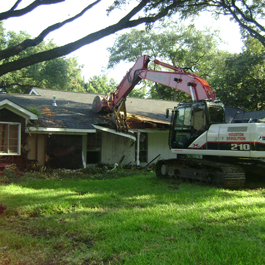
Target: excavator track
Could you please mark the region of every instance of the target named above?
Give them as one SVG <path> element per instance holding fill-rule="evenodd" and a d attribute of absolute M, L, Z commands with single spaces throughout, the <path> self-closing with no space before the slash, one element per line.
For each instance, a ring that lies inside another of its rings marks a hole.
<path fill-rule="evenodd" d="M 185 159 L 177 159 L 161 160 L 157 162 L 156 169 L 156 174 L 158 178 L 176 178 L 181 179 L 185 181 L 193 181 L 230 189 L 239 189 L 244 187 L 245 181 L 245 174 L 243 169 L 239 166 L 226 163 L 221 163 L 213 161 L 204 160 L 196 159 Z"/>

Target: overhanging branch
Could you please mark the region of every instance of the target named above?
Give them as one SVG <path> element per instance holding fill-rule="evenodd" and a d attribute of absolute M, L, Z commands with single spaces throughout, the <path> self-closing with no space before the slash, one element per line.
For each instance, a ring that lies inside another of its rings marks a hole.
<path fill-rule="evenodd" d="M 26 14 L 30 12 L 39 6 L 44 5 L 56 4 L 57 3 L 63 2 L 66 0 L 36 0 L 26 7 L 22 9 L 16 10 L 15 9 L 21 1 L 22 0 L 18 0 L 12 8 L 8 11 L 1 13 L 0 14 L 0 21 L 3 20 L 13 17 L 18 17 Z"/>
<path fill-rule="evenodd" d="M 22 0 L 18 0 L 10 10 L 10 11 L 14 11 Z"/>
<path fill-rule="evenodd" d="M 64 21 L 50 26 L 44 30 L 34 39 L 28 39 L 17 45 L 9 48 L 5 50 L 0 51 L 0 60 L 11 57 L 12 56 L 17 55 L 21 52 L 27 49 L 27 48 L 36 46 L 43 41 L 46 36 L 51 32 L 60 28 L 66 24 L 71 22 L 82 16 L 84 13 L 100 2 L 102 0 L 98 0 L 93 3 L 89 5 L 80 12 L 79 14 Z"/>
<path fill-rule="evenodd" d="M 15 71 L 28 66 L 41 62 L 49 60 L 62 56 L 66 55 L 80 48 L 85 45 L 92 43 L 96 41 L 112 34 L 123 29 L 134 27 L 143 23 L 150 23 L 155 21 L 166 15 L 168 11 L 163 11 L 163 12 L 153 17 L 143 17 L 135 20 L 124 22 L 126 21 L 122 20 L 117 23 L 106 28 L 90 34 L 83 38 L 71 43 L 67 44 L 63 46 L 54 48 L 50 50 L 42 52 L 11 62 L 0 65 L 0 76 L 5 74 L 9 72 Z"/>
<path fill-rule="evenodd" d="M 260 28 L 257 21 L 252 16 L 244 17 L 240 16 L 240 12 L 232 7 L 228 1 L 220 0 L 171 0 L 173 1 L 163 0 L 154 1 L 148 0 L 143 0 L 117 23 L 106 28 L 90 34 L 85 37 L 74 42 L 33 55 L 0 65 L 0 76 L 12 71 L 19 70 L 30 65 L 49 60 L 66 55 L 82 47 L 83 46 L 94 42 L 123 29 L 134 27 L 144 23 L 153 23 L 161 18 L 174 13 L 179 12 L 182 18 L 184 18 L 191 14 L 197 14 L 200 10 L 204 10 L 215 6 L 215 12 L 221 11 L 225 14 L 232 15 L 241 28 L 248 30 L 252 36 L 254 36 L 259 39 L 261 43 L 265 46 L 265 36 L 262 35 L 264 27 Z M 76 19 L 93 6 L 100 2 L 102 0 L 94 0 L 95 2 L 88 6 L 77 15 L 62 22 L 53 25 L 42 31 L 40 35 L 34 39 L 26 40 L 15 47 L 9 49 L 4 51 L 0 52 L 0 59 L 8 58 L 18 54 L 29 47 L 36 46 L 51 32 Z M 32 10 L 38 6 L 46 4 L 53 4 L 65 1 L 66 0 L 36 0 L 26 8 L 19 10 L 16 9 L 21 0 L 18 0 L 10 10 L 4 13 L 0 14 L 0 19 L 17 16 L 27 13 L 30 9 Z M 141 11 L 145 11 L 146 16 L 140 17 L 138 19 L 130 20 Z M 250 25 L 249 18 L 253 18 L 255 24 Z M 261 29 L 261 34 L 259 33 L 259 29 Z M 256 14 L 253 10 L 252 14 Z"/>
<path fill-rule="evenodd" d="M 237 6 L 229 6 L 225 4 L 222 6 L 228 10 L 229 10 L 230 15 L 232 16 L 239 25 L 242 28 L 248 31 L 251 36 L 259 40 L 265 48 L 265 36 L 264 36 L 258 32 L 259 31 L 255 29 L 250 26 L 246 23 L 242 22 L 245 21 L 251 23 L 255 25 L 260 29 L 263 31 L 264 31 L 264 27 L 260 27 L 260 26 L 256 21 L 252 21 L 249 17 L 246 17 L 244 13 L 241 10 L 240 13 Z M 243 21 L 238 17 L 237 12 L 243 19 Z M 236 9 L 236 12 L 231 9 L 234 8 Z"/>

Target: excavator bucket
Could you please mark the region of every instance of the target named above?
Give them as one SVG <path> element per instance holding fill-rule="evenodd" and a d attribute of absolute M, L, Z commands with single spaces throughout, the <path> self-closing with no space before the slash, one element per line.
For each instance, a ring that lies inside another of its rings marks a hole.
<path fill-rule="evenodd" d="M 127 119 L 127 115 L 125 101 L 127 100 L 123 99 L 122 99 L 118 105 L 114 108 L 114 111 L 112 115 L 113 115 L 114 121 L 117 127 L 117 131 L 122 132 L 128 132 L 129 127 L 128 129 Z"/>
<path fill-rule="evenodd" d="M 127 119 L 126 107 L 125 102 L 126 101 L 125 99 L 121 99 L 119 103 L 116 105 L 112 111 L 111 110 L 107 108 L 107 102 L 106 98 L 100 96 L 96 96 L 93 101 L 92 107 L 92 111 L 95 113 L 99 113 L 103 111 L 108 112 L 112 112 L 112 117 L 113 121 L 116 125 L 116 127 L 117 131 L 122 132 L 128 132 L 128 127 L 126 119 Z"/>
<path fill-rule="evenodd" d="M 100 96 L 96 96 L 93 101 L 92 110 L 94 113 L 98 113 L 102 111 L 103 111 L 103 98 Z"/>

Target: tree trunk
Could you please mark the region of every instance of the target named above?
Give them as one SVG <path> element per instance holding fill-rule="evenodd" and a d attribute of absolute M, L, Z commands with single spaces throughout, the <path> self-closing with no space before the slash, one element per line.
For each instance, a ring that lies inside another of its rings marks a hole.
<path fill-rule="evenodd" d="M 155 87 L 157 94 L 158 92 L 159 99 L 162 99 L 163 101 L 163 98 L 159 90 L 157 83 L 155 83 Z"/>

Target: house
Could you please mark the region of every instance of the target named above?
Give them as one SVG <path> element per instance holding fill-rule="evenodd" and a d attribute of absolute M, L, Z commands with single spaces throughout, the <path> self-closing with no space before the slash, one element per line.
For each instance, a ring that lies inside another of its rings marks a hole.
<path fill-rule="evenodd" d="M 123 133 L 115 131 L 115 126 L 111 119 L 111 115 L 95 114 L 91 109 L 95 94 L 68 92 L 37 88 L 33 88 L 29 94 L 0 94 L 0 150 L 2 162 L 14 162 L 20 164 L 24 164 L 32 161 L 37 162 L 41 165 L 56 168 L 80 168 L 99 163 L 115 164 L 145 165 L 158 159 L 175 157 L 168 148 L 168 136 L 170 121 L 165 115 L 167 108 L 174 108 L 177 102 L 158 100 L 131 98 L 127 98 L 126 104 L 128 116 L 128 122 L 130 129 L 130 133 Z"/>
<path fill-rule="evenodd" d="M 128 116 L 127 121 L 130 128 L 129 133 L 117 132 L 110 114 L 94 114 L 91 109 L 95 94 L 68 92 L 37 88 L 33 88 L 29 94 L 0 94 L 0 167 L 6 163 L 16 163 L 20 165 L 25 165 L 32 161 L 44 166 L 55 168 L 85 168 L 90 165 L 101 163 L 109 164 L 144 165 L 162 159 L 174 158 L 168 147 L 168 137 L 170 122 L 165 115 L 167 109 L 173 109 L 177 104 L 176 102 L 159 100 L 132 98 L 127 98 L 126 104 Z M 265 117 L 265 112 L 247 112 L 234 108 L 226 108 L 227 121 L 246 119 L 261 119 Z"/>

